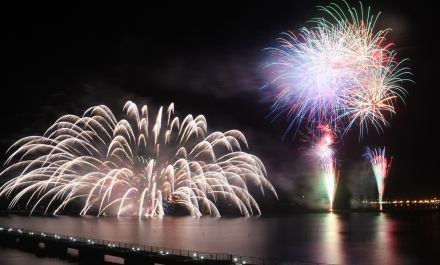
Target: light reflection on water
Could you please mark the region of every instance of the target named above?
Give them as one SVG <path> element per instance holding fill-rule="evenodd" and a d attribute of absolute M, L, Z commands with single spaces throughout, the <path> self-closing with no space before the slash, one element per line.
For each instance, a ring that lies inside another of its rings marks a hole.
<path fill-rule="evenodd" d="M 341 232 L 341 222 L 338 216 L 334 213 L 330 213 L 324 217 L 324 223 L 323 240 L 320 241 L 321 245 L 319 253 L 323 253 L 322 254 L 321 260 L 326 260 L 333 264 L 344 264 L 342 249 L 341 248 L 341 236 L 340 238 Z"/>
<path fill-rule="evenodd" d="M 73 217 L 62 216 L 53 218 L 43 217 L 26 217 L 16 216 L 0 217 L 0 224 L 57 233 L 140 244 L 213 252 L 229 253 L 246 256 L 265 257 L 287 260 L 306 261 L 336 264 L 429 264 L 434 259 L 440 260 L 440 255 L 434 247 L 440 245 L 440 237 L 439 233 L 440 213 L 404 213 L 400 214 L 360 213 L 339 214 L 311 213 L 309 214 L 296 214 L 288 217 L 252 218 L 204 218 L 196 219 L 189 217 L 166 217 L 162 219 L 115 218 Z"/>
<path fill-rule="evenodd" d="M 377 229 L 376 235 L 377 246 L 373 255 L 376 259 L 376 264 L 380 264 L 384 262 L 392 263 L 393 264 L 397 264 L 398 262 L 393 260 L 393 256 L 389 254 L 395 252 L 394 245 L 394 238 L 392 235 L 395 227 L 395 220 L 390 218 L 388 220 L 383 213 L 380 213 L 376 220 L 375 219 Z"/>

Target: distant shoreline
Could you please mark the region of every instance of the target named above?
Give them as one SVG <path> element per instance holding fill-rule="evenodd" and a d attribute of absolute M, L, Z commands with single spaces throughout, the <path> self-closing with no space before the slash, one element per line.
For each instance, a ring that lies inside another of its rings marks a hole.
<path fill-rule="evenodd" d="M 287 211 L 279 212 L 278 213 L 272 212 L 263 213 L 262 215 L 255 215 L 250 217 L 278 217 L 289 216 L 297 214 L 307 214 L 330 213 L 339 214 L 360 213 L 423 213 L 440 212 L 440 208 L 391 208 L 385 209 L 381 212 L 379 210 L 370 208 L 359 208 L 355 209 L 344 209 L 334 210 L 330 212 L 327 210 L 301 209 L 291 209 Z M 0 217 L 4 216 L 13 215 L 24 216 L 47 217 L 66 216 L 79 218 L 84 216 L 73 213 L 68 212 L 57 215 L 41 212 L 33 212 L 32 215 L 29 215 L 29 211 L 19 211 L 21 210 L 10 211 L 0 210 Z M 224 215 L 220 218 L 239 218 L 244 216 L 236 215 Z M 109 217 L 118 217 L 115 215 L 111 215 L 101 216 L 97 217 L 96 215 L 84 215 L 90 217 L 102 218 Z M 184 217 L 188 215 L 165 215 L 168 217 Z M 122 218 L 138 218 L 138 216 L 119 216 Z M 142 219 L 150 219 L 148 218 L 142 217 Z M 209 215 L 200 218 L 209 217 Z"/>

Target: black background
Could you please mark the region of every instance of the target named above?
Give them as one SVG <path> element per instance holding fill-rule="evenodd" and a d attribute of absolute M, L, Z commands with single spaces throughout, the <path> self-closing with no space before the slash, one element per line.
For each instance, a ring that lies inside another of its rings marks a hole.
<path fill-rule="evenodd" d="M 314 193 L 317 175 L 311 173 L 307 160 L 302 154 L 307 145 L 291 135 L 281 139 L 287 124 L 283 118 L 273 122 L 267 116 L 270 105 L 262 101 L 259 91 L 265 80 L 262 68 L 265 58 L 262 49 L 274 44 L 274 40 L 282 31 L 299 29 L 308 20 L 320 14 L 315 7 L 327 1 L 244 2 L 210 1 L 200 4 L 163 2 L 159 5 L 148 2 L 146 6 L 125 6 L 105 4 L 100 6 L 78 5 L 62 6 L 24 5 L 2 8 L 2 63 L 6 82 L 2 82 L 0 112 L 1 118 L 0 153 L 4 153 L 13 142 L 24 136 L 43 133 L 60 115 L 71 113 L 79 115 L 89 106 L 106 103 L 116 113 L 121 113 L 124 101 L 130 99 L 139 104 L 159 105 L 174 102 L 179 115 L 204 114 L 211 130 L 226 130 L 235 128 L 243 131 L 249 139 L 250 152 L 259 156 L 268 168 L 268 177 L 274 184 L 283 202 L 301 202 Z M 437 29 L 434 20 L 434 7 L 420 0 L 407 4 L 397 1 L 368 1 L 374 12 L 383 11 L 377 26 L 394 28 L 389 40 L 394 41 L 400 58 L 411 58 L 407 65 L 412 68 L 414 84 L 405 84 L 409 94 L 405 103 L 396 103 L 397 115 L 390 120 L 391 126 L 379 134 L 373 130 L 359 141 L 357 128 L 353 130 L 336 146 L 340 164 L 340 182 L 336 202 L 343 209 L 353 199 L 375 198 L 371 182 L 372 174 L 361 155 L 366 145 L 386 145 L 388 152 L 394 156 L 385 194 L 386 198 L 422 198 L 430 196 L 440 197 L 440 179 L 436 170 L 438 162 L 437 143 L 438 131 L 434 129 L 438 112 L 434 106 L 433 79 Z M 363 181 L 371 186 L 359 185 Z"/>

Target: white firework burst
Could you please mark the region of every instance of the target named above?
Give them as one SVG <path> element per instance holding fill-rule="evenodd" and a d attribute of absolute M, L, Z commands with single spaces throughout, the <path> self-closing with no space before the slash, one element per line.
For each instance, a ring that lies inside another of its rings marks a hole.
<path fill-rule="evenodd" d="M 7 151 L 12 153 L 5 163 L 9 166 L 0 174 L 14 176 L 0 188 L 0 195 L 12 198 L 9 205 L 10 210 L 20 205 L 29 209 L 31 214 L 37 209 L 44 208 L 45 212 L 56 214 L 71 205 L 80 206 L 78 214 L 114 215 L 163 216 L 175 208 L 181 207 L 193 216 L 209 215 L 220 216 L 219 204 L 236 208 L 243 215 L 248 216 L 260 212 L 259 206 L 249 190 L 248 185 L 257 187 L 264 195 L 264 187 L 277 196 L 274 188 L 266 178 L 266 170 L 260 159 L 241 150 L 247 143 L 245 136 L 237 130 L 207 134 L 207 122 L 203 114 L 196 117 L 188 115 L 182 120 L 174 116 L 174 103 L 165 110 L 161 106 L 153 120 L 149 119 L 149 108 L 145 105 L 140 108 L 129 100 L 124 107 L 125 119 L 118 120 L 109 108 L 104 105 L 89 108 L 82 116 L 66 115 L 60 118 L 41 136 L 31 136 L 20 139 Z"/>

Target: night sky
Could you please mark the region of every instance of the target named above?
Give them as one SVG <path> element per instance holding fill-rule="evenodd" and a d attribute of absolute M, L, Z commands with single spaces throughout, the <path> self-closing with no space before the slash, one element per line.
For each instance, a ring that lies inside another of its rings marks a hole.
<path fill-rule="evenodd" d="M 21 137 L 43 133 L 60 115 L 71 113 L 79 115 L 90 106 L 101 104 L 109 105 L 115 113 L 121 113 L 125 100 L 156 106 L 175 102 L 177 115 L 202 114 L 206 116 L 210 131 L 217 130 L 239 129 L 247 136 L 251 152 L 260 157 L 268 169 L 268 176 L 280 195 L 280 204 L 304 202 L 312 205 L 321 203 L 316 186 L 322 182 L 303 152 L 309 146 L 298 138 L 293 139 L 293 133 L 282 139 L 287 124 L 284 117 L 272 122 L 268 117 L 270 103 L 262 101 L 259 89 L 266 82 L 262 69 L 266 56 L 262 50 L 274 44 L 274 40 L 282 31 L 299 29 L 308 20 L 319 14 L 315 7 L 327 1 L 252 2 L 239 4 L 225 1 L 208 2 L 204 5 L 164 3 L 160 6 L 149 4 L 144 7 L 111 5 L 91 6 L 19 6 L 2 8 L 2 61 L 6 82 L 2 82 L 0 148 L 3 160 L 7 148 Z M 340 170 L 340 183 L 336 196 L 336 204 L 345 209 L 353 199 L 374 199 L 373 174 L 362 156 L 365 145 L 385 145 L 394 158 L 384 197 L 394 199 L 440 197 L 440 178 L 434 169 L 438 162 L 435 124 L 438 119 L 438 108 L 433 107 L 434 50 L 437 45 L 435 38 L 434 8 L 421 1 L 403 5 L 401 1 L 371 1 L 373 11 L 383 11 L 378 26 L 394 28 L 390 39 L 394 41 L 400 58 L 411 58 L 407 65 L 412 68 L 414 84 L 405 84 L 409 94 L 405 104 L 399 102 L 396 107 L 398 114 L 390 120 L 391 126 L 380 135 L 373 130 L 359 141 L 357 127 L 336 145 Z"/>

